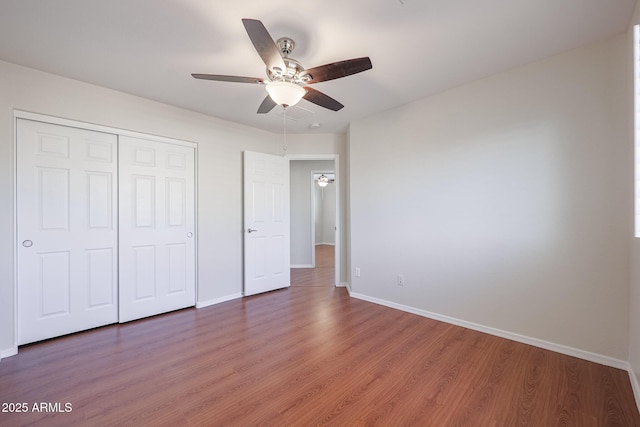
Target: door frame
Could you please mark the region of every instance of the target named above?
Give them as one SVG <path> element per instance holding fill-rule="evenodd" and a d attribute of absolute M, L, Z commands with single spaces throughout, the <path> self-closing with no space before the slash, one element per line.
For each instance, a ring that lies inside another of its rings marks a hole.
<path fill-rule="evenodd" d="M 342 253 L 341 248 L 342 241 L 341 237 L 342 233 L 341 212 L 342 207 L 340 202 L 341 196 L 340 186 L 341 180 L 339 167 L 340 163 L 338 154 L 289 154 L 285 156 L 291 161 L 304 160 L 328 160 L 333 161 L 333 170 L 335 174 L 335 187 L 336 207 L 335 211 L 336 217 L 335 222 L 336 226 L 335 241 L 334 267 L 335 271 L 334 286 L 339 287 L 344 286 L 341 281 L 341 257 Z M 315 267 L 315 255 L 312 249 L 312 258 Z M 311 221 L 313 221 L 313 211 L 311 217 Z M 312 236 L 313 234 L 313 223 L 312 224 Z M 312 242 L 315 243 L 315 236 Z"/>
<path fill-rule="evenodd" d="M 114 134 L 118 136 L 128 136 L 136 138 L 151 139 L 155 141 L 184 146 L 193 147 L 195 159 L 194 170 L 194 205 L 195 213 L 194 217 L 195 257 L 195 268 L 196 306 L 199 299 L 198 272 L 198 155 L 198 144 L 191 141 L 181 140 L 139 132 L 86 122 L 58 117 L 16 109 L 13 109 L 13 159 L 14 168 L 12 189 L 13 193 L 13 244 L 14 248 L 13 265 L 13 299 L 14 311 L 13 316 L 14 326 L 13 347 L 8 351 L 0 355 L 0 359 L 17 354 L 18 350 L 18 260 L 17 253 L 19 244 L 18 240 L 17 193 L 18 162 L 17 155 L 17 119 L 23 119 L 37 121 L 52 124 Z"/>
<path fill-rule="evenodd" d="M 334 185 L 337 190 L 337 180 L 335 180 L 335 170 L 328 170 L 313 170 L 310 172 L 311 188 L 311 234 L 310 238 L 311 246 L 311 264 L 315 269 L 316 263 L 315 255 L 316 237 L 316 231 L 315 229 L 317 220 L 316 211 L 317 209 L 315 196 L 316 186 L 314 175 L 321 174 L 330 174 L 334 175 Z M 336 244 L 336 238 L 338 234 L 337 227 L 337 221 L 334 230 L 334 251 Z M 337 204 L 336 206 L 334 214 L 337 220 L 338 214 Z M 334 261 L 334 267 L 335 265 L 335 259 Z"/>

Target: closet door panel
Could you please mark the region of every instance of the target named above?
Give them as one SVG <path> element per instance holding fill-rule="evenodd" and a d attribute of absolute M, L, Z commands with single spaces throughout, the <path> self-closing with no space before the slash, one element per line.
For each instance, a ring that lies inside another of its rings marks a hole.
<path fill-rule="evenodd" d="M 120 137 L 120 200 L 119 204 L 120 222 L 120 266 L 119 319 L 123 322 L 195 305 L 195 154 L 194 148 L 131 137 Z"/>
<path fill-rule="evenodd" d="M 18 344 L 24 344 L 108 324 L 117 322 L 117 232 L 116 223 L 117 135 L 22 119 L 16 119 L 17 145 L 17 220 Z"/>

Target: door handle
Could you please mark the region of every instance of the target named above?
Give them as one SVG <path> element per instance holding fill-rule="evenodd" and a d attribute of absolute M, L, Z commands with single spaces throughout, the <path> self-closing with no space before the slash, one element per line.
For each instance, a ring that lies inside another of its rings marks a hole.
<path fill-rule="evenodd" d="M 22 243 L 23 247 L 26 247 L 27 248 L 32 246 L 33 244 L 34 243 L 30 240 L 24 240 Z"/>
<path fill-rule="evenodd" d="M 255 229 L 248 228 L 247 231 L 249 233 L 256 232 L 259 230 Z"/>
<path fill-rule="evenodd" d="M 190 238 L 194 235 L 193 234 L 192 232 L 188 232 L 187 235 L 188 238 Z"/>

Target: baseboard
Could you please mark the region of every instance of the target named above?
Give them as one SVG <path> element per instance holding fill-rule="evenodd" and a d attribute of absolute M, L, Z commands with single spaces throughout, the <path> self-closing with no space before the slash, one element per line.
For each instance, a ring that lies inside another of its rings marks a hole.
<path fill-rule="evenodd" d="M 200 301 L 196 303 L 196 308 L 202 308 L 236 299 L 240 298 L 244 295 L 241 293 L 236 293 L 238 294 L 234 294 L 218 298 L 205 301 Z"/>
<path fill-rule="evenodd" d="M 346 282 L 340 282 L 342 283 L 336 284 L 336 287 L 344 287 L 348 288 L 348 283 Z"/>
<path fill-rule="evenodd" d="M 314 268 L 316 267 L 312 264 L 298 264 L 294 265 L 290 265 L 290 268 Z"/>
<path fill-rule="evenodd" d="M 349 291 L 350 296 L 355 298 L 411 313 L 458 326 L 523 343 L 578 358 L 619 369 L 628 370 L 629 366 L 628 362 L 622 360 L 599 354 L 522 335 L 498 329 L 427 311 L 361 294 Z"/>
<path fill-rule="evenodd" d="M 335 246 L 335 243 L 328 243 L 322 242 L 320 243 L 315 243 L 316 246 L 321 245 Z"/>
<path fill-rule="evenodd" d="M 5 358 L 16 355 L 18 353 L 18 349 L 17 346 L 16 346 L 0 351 L 0 359 L 1 361 L 4 357 Z"/>

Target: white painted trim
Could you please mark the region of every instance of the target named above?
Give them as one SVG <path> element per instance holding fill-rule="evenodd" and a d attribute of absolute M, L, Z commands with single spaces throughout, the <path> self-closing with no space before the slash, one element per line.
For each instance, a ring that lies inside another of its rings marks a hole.
<path fill-rule="evenodd" d="M 340 287 L 343 288 L 341 287 L 347 288 L 348 292 L 349 290 L 348 283 L 346 282 L 340 282 L 340 283 L 336 285 L 336 287 Z"/>
<path fill-rule="evenodd" d="M 331 243 L 319 242 L 321 243 L 316 243 L 316 247 L 318 245 L 322 245 L 335 246 L 335 243 Z"/>
<path fill-rule="evenodd" d="M 189 141 L 175 139 L 167 137 L 134 131 L 80 121 L 52 116 L 14 109 L 14 117 L 53 124 L 96 131 L 105 133 L 109 133 L 121 136 L 126 136 L 159 142 L 192 147 L 197 147 L 197 143 Z"/>
<path fill-rule="evenodd" d="M 339 156 L 338 154 L 289 154 L 285 156 L 291 160 L 337 160 Z"/>
<path fill-rule="evenodd" d="M 13 345 L 10 350 L 15 350 L 15 353 L 9 355 L 17 354 L 18 350 L 18 239 L 18 218 L 17 213 L 18 209 L 17 186 L 18 167 L 17 148 L 18 141 L 17 126 L 17 117 L 15 117 L 15 111 L 14 109 L 13 128 L 13 160 L 14 164 L 12 188 L 13 194 L 13 230 L 12 241 L 14 242 L 13 251 L 13 279 L 14 289 L 13 300 L 14 310 L 13 314 L 14 320 L 14 328 Z M 3 354 L 8 350 L 0 351 L 0 361 L 3 357 L 7 357 Z"/>
<path fill-rule="evenodd" d="M 17 355 L 18 351 L 17 345 L 13 347 L 0 351 L 0 361 L 1 359 L 16 355 Z"/>
<path fill-rule="evenodd" d="M 218 304 L 236 299 L 244 297 L 242 293 L 237 293 L 235 294 L 229 295 L 222 297 L 209 300 L 205 301 L 200 301 L 196 303 L 196 308 L 198 309 Z"/>
<path fill-rule="evenodd" d="M 595 353 L 522 335 L 515 333 L 494 328 L 419 309 L 373 297 L 357 293 L 350 292 L 351 297 L 378 304 L 447 323 L 519 342 L 563 354 L 608 366 L 620 369 L 627 370 L 629 365 L 627 361 L 622 360 Z"/>
<path fill-rule="evenodd" d="M 195 301 L 197 304 L 199 292 L 199 276 L 198 272 L 199 258 L 199 230 L 198 201 L 199 200 L 198 193 L 198 176 L 199 163 L 198 146 L 196 143 L 194 146 L 194 229 L 193 233 L 194 243 L 194 249 L 195 289 Z"/>
<path fill-rule="evenodd" d="M 291 265 L 290 268 L 315 268 L 315 266 L 310 264 L 298 264 L 294 265 Z"/>
<path fill-rule="evenodd" d="M 316 264 L 315 254 L 316 224 L 316 202 L 314 182 L 313 176 L 315 172 L 311 171 L 310 173 L 311 177 L 310 190 L 310 240 L 311 266 L 311 268 L 315 268 Z"/>

